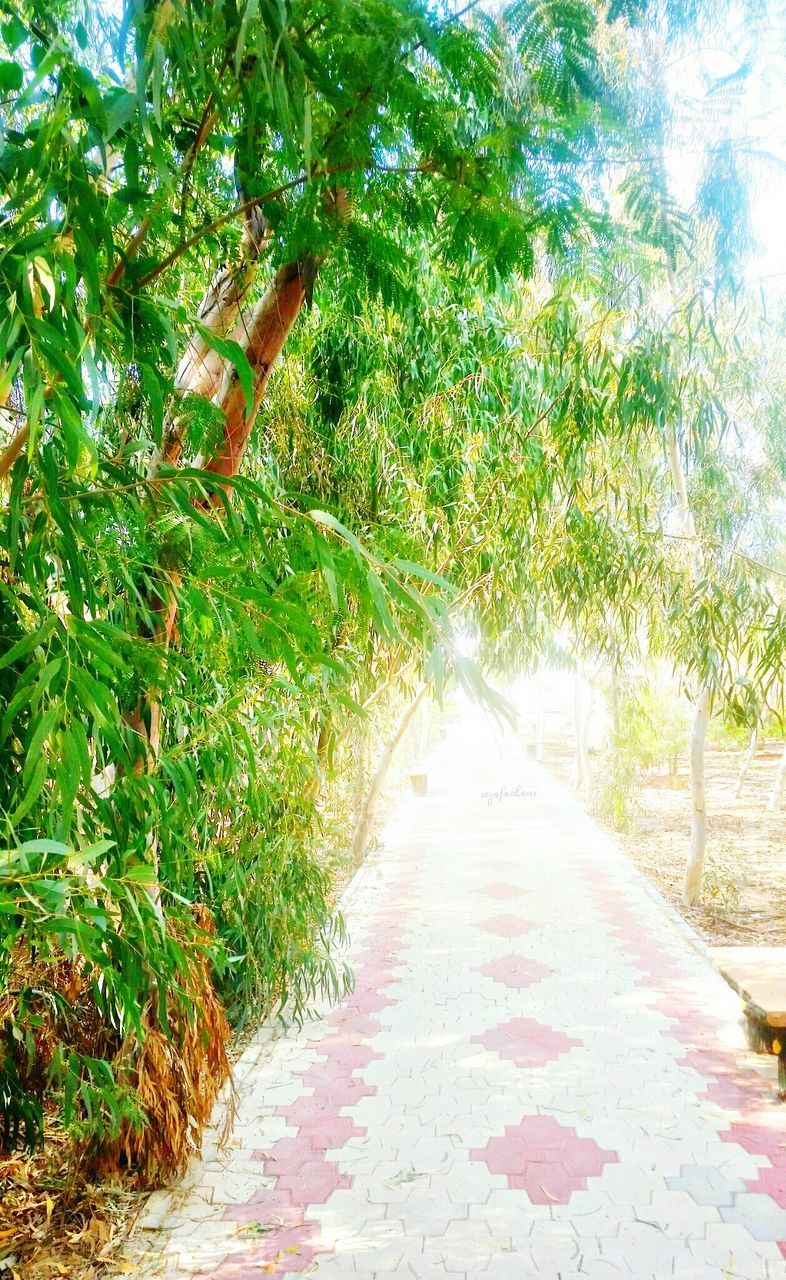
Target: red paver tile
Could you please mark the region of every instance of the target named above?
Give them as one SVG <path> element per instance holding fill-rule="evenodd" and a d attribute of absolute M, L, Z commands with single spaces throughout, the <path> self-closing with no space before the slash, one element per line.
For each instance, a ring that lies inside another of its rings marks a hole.
<path fill-rule="evenodd" d="M 534 929 L 534 924 L 519 916 L 511 914 L 501 914 L 478 922 L 477 927 L 484 932 L 495 934 L 500 937 L 511 938 L 519 936 Z"/>
<path fill-rule="evenodd" d="M 492 960 L 478 967 L 477 971 L 513 989 L 526 989 L 550 975 L 552 970 L 532 959 L 515 955 L 510 955 Z"/>
<path fill-rule="evenodd" d="M 550 1116 L 527 1116 L 517 1125 L 507 1126 L 501 1136 L 490 1139 L 484 1148 L 471 1150 L 471 1159 L 486 1163 L 491 1172 L 506 1175 L 509 1187 L 525 1191 L 532 1203 L 545 1204 L 552 1202 L 568 1204 L 574 1191 L 587 1188 L 587 1179 L 600 1176 L 607 1164 L 619 1161 L 616 1152 L 603 1150 L 591 1139 L 580 1137 L 573 1128 L 560 1124 Z"/>
<path fill-rule="evenodd" d="M 488 1030 L 481 1035 L 472 1037 L 474 1043 L 479 1043 L 520 1067 L 541 1067 L 580 1044 L 580 1041 L 530 1018 L 518 1017 Z"/>
<path fill-rule="evenodd" d="M 526 891 L 513 883 L 499 882 L 495 882 L 482 886 L 478 891 L 485 896 L 502 901 L 506 901 L 514 897 L 520 896 Z"/>

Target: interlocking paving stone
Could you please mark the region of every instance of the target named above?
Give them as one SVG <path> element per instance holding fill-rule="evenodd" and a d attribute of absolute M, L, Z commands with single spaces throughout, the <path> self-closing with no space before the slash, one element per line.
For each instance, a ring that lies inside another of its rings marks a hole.
<path fill-rule="evenodd" d="M 772 1061 L 747 1054 L 739 1026 L 739 1005 L 695 938 L 566 792 L 524 753 L 511 733 L 495 741 L 484 715 L 469 710 L 430 757 L 428 797 L 407 796 L 344 898 L 356 988 L 342 1003 L 277 1037 L 264 1030 L 238 1063 L 239 1108 L 233 1140 L 223 1152 L 213 1143 L 179 1189 L 153 1197 L 127 1252 L 141 1276 L 167 1280 L 245 1280 L 311 1274 L 323 1280 L 403 1277 L 407 1280 L 665 1280 L 786 1280 L 786 1108 L 777 1102 Z"/>
<path fill-rule="evenodd" d="M 735 1180 L 725 1175 L 715 1166 L 688 1165 L 683 1167 L 679 1177 L 665 1179 L 669 1189 L 686 1191 L 698 1205 L 729 1206 L 733 1205 L 735 1193 L 745 1189 L 745 1184 L 741 1179 Z"/>
<path fill-rule="evenodd" d="M 781 1208 L 767 1195 L 743 1192 L 735 1195 L 733 1206 L 720 1208 L 721 1217 L 725 1222 L 742 1224 L 757 1240 L 771 1240 L 776 1241 L 786 1239 L 786 1209 Z"/>

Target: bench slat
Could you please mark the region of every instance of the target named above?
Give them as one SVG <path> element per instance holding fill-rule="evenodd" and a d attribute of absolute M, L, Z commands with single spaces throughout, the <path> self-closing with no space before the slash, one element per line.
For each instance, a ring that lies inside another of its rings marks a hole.
<path fill-rule="evenodd" d="M 745 1002 L 749 1013 L 771 1027 L 786 1027 L 786 947 L 716 947 L 710 949 L 714 960 L 726 980 Z"/>

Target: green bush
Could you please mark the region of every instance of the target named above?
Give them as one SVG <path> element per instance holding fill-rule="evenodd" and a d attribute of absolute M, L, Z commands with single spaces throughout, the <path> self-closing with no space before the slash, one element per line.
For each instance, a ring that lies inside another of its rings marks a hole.
<path fill-rule="evenodd" d="M 680 755 L 685 751 L 688 742 L 687 709 L 670 683 L 643 675 L 629 677 L 618 687 L 616 724 L 612 729 L 599 774 L 603 779 L 597 797 L 598 814 L 620 831 L 629 831 L 635 826 L 634 801 L 636 786 L 643 775 L 658 767 L 668 766 L 670 772 L 676 772 Z"/>

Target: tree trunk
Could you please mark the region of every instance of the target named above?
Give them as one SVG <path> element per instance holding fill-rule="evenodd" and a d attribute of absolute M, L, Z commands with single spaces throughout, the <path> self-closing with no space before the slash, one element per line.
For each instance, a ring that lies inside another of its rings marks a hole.
<path fill-rule="evenodd" d="M 251 412 L 247 410 L 245 394 L 236 370 L 232 366 L 226 370 L 216 400 L 225 417 L 224 438 L 214 457 L 202 464 L 205 469 L 221 476 L 230 477 L 238 473 L 254 423 L 264 397 L 271 371 L 283 348 L 305 300 L 306 277 L 301 263 L 290 263 L 279 269 L 273 282 L 254 310 L 248 322 L 248 334 L 245 346 L 245 353 L 254 374 L 254 391 Z"/>
<path fill-rule="evenodd" d="M 592 789 L 592 770 L 588 746 L 589 724 L 593 700 L 593 689 L 577 669 L 574 684 L 574 713 L 576 744 L 575 759 L 576 786 L 579 792 L 585 799 L 589 799 Z"/>
<path fill-rule="evenodd" d="M 8 475 L 17 459 L 26 447 L 29 436 L 29 423 L 25 422 L 22 426 L 17 429 L 10 442 L 0 454 L 0 482 Z"/>
<path fill-rule="evenodd" d="M 317 736 L 315 750 L 315 768 L 312 776 L 305 788 L 306 795 L 310 798 L 316 800 L 324 781 L 324 767 L 329 761 L 334 743 L 334 731 L 332 721 L 329 715 L 325 714 L 321 719 Z"/>
<path fill-rule="evenodd" d="M 581 731 L 580 746 L 582 766 L 583 788 L 583 795 L 588 801 L 591 797 L 593 780 L 592 767 L 589 749 L 589 732 L 591 716 L 594 700 L 594 690 L 591 684 L 585 681 L 586 695 L 581 723 Z"/>
<path fill-rule="evenodd" d="M 707 732 L 711 711 L 711 690 L 703 684 L 699 690 L 694 706 L 694 717 L 691 741 L 691 842 L 687 859 L 682 899 L 686 905 L 695 906 L 700 902 L 706 844 L 706 803 L 704 777 L 704 760 Z M 670 426 L 667 435 L 667 452 L 684 535 L 690 542 L 691 571 L 693 584 L 697 586 L 704 576 L 703 557 L 687 492 L 687 485 L 676 431 Z M 676 306 L 677 298 L 676 283 L 672 277 L 672 291 Z"/>
<path fill-rule="evenodd" d="M 619 698 L 619 680 L 616 661 L 613 661 L 611 667 L 610 706 L 612 729 L 612 736 L 615 747 L 618 743 L 620 731 Z"/>
<path fill-rule="evenodd" d="M 428 750 L 430 728 L 429 705 L 427 701 L 421 704 L 420 722 L 418 736 L 417 755 L 418 763 L 424 760 Z"/>
<path fill-rule="evenodd" d="M 574 779 L 577 790 L 582 791 L 583 779 L 582 766 L 583 760 L 581 746 L 581 726 L 582 722 L 581 709 L 581 687 L 580 676 L 578 670 L 574 674 L 574 694 L 573 701 L 575 745 L 574 756 Z"/>
<path fill-rule="evenodd" d="M 355 737 L 354 764 L 354 774 L 352 796 L 352 815 L 353 829 L 357 828 L 363 812 L 366 789 L 370 737 L 369 720 L 364 717 L 358 726 Z"/>
<path fill-rule="evenodd" d="M 248 414 L 245 396 L 235 369 L 225 369 L 217 403 L 225 415 L 224 439 L 215 456 L 205 464 L 205 468 L 225 477 L 236 474 L 242 461 L 248 439 L 264 397 L 271 369 L 279 355 L 300 311 L 305 294 L 300 265 L 296 263 L 280 268 L 272 284 L 257 306 L 249 323 L 246 354 L 254 376 L 253 410 Z M 168 647 L 175 635 L 178 612 L 176 589 L 179 584 L 178 574 L 174 570 L 170 575 L 173 589 L 167 600 L 159 601 L 155 609 L 161 621 L 155 637 Z M 149 769 L 157 756 L 160 736 L 160 710 L 153 696 L 140 711 L 140 724 L 144 724 L 146 714 L 151 728 L 143 747 Z M 177 463 L 183 445 L 175 433 L 167 448 L 167 460 Z M 181 362 L 181 371 L 186 365 L 194 370 L 187 351 Z"/>
<path fill-rule="evenodd" d="M 542 762 L 545 751 L 545 712 L 542 682 L 539 675 L 535 679 L 536 711 L 535 740 L 535 759 Z"/>
<path fill-rule="evenodd" d="M 784 789 L 786 782 L 786 744 L 778 768 L 768 803 L 768 809 L 773 812 L 777 812 L 781 811 Z"/>
<path fill-rule="evenodd" d="M 386 744 L 368 788 L 353 836 L 351 849 L 354 866 L 358 866 L 362 860 L 367 847 L 371 826 L 376 813 L 379 798 L 387 776 L 393 756 L 413 719 L 427 691 L 427 684 L 421 684 L 414 697 L 404 710 L 398 721 L 393 733 Z"/>
<path fill-rule="evenodd" d="M 252 207 L 245 212 L 241 262 L 220 269 L 213 277 L 200 304 L 198 318 L 202 327 L 218 337 L 230 336 L 243 348 L 246 338 L 246 319 L 240 313 L 258 272 L 260 256 L 269 242 L 269 234 L 260 210 Z M 220 390 L 228 362 L 209 343 L 200 331 L 196 331 L 192 336 L 179 363 L 175 379 L 175 391 L 214 400 Z M 177 465 L 181 455 L 185 431 L 184 416 L 175 414 L 170 421 L 162 448 L 156 452 L 151 460 L 148 478 L 154 478 L 164 458 L 170 465 Z"/>
<path fill-rule="evenodd" d="M 758 727 L 754 727 L 751 733 L 747 747 L 743 754 L 734 794 L 735 798 L 740 798 L 749 769 L 755 755 L 758 739 Z"/>
<path fill-rule="evenodd" d="M 689 906 L 696 906 L 700 902 L 706 845 L 705 762 L 705 747 L 711 711 L 711 693 L 706 687 L 700 694 L 695 705 L 690 748 L 691 782 L 691 841 L 683 888 L 683 902 Z"/>

